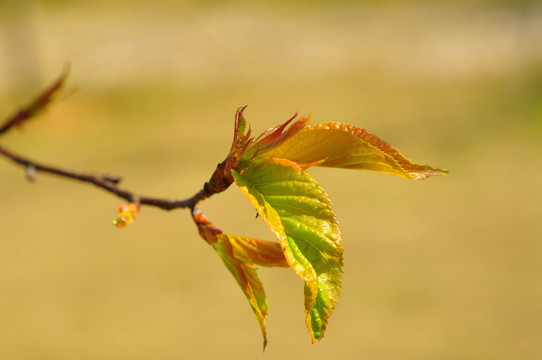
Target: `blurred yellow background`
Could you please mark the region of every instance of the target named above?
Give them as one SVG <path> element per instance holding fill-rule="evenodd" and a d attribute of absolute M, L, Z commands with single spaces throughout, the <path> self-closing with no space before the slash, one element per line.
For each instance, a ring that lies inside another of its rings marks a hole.
<path fill-rule="evenodd" d="M 248 303 L 221 261 L 199 237 L 186 209 L 169 212 L 144 207 L 136 223 L 122 231 L 110 225 L 120 200 L 90 186 L 45 175 L 29 185 L 21 169 L 0 158 L 0 359 L 533 359 L 542 359 L 542 55 L 542 5 L 536 1 L 194 1 L 0 1 L 0 109 L 5 117 L 58 76 L 65 62 L 72 65 L 69 83 L 80 91 L 54 105 L 46 115 L 0 138 L 1 144 L 36 160 L 78 170 L 124 175 L 124 186 L 142 194 L 182 199 L 198 191 L 230 148 L 235 108 L 248 104 L 246 116 L 256 133 L 286 120 L 296 112 L 313 115 L 313 122 L 336 121 L 362 126 L 392 144 L 412 160 L 450 169 L 451 175 L 417 182 L 375 173 L 328 169 L 311 171 L 329 193 L 342 228 L 345 253 L 343 294 L 322 342 L 312 345 L 304 324 L 301 281 L 288 269 L 262 269 L 260 273 L 269 298 L 268 349 L 261 353 L 261 335 Z M 212 221 L 227 232 L 271 239 L 271 235 L 239 190 L 233 187 L 200 205 Z"/>

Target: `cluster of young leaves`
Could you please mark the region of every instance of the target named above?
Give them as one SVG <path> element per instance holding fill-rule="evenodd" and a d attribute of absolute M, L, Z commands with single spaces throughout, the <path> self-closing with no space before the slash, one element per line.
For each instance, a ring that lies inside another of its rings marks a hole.
<path fill-rule="evenodd" d="M 233 144 L 224 162 L 218 165 L 209 182 L 196 195 L 184 200 L 169 200 L 139 196 L 118 186 L 122 178 L 111 175 L 94 175 L 64 170 L 34 162 L 15 154 L 0 145 L 0 154 L 25 167 L 30 180 L 39 171 L 93 184 L 129 202 L 117 207 L 117 219 L 112 223 L 120 228 L 130 225 L 138 215 L 141 205 L 157 206 L 163 209 L 189 208 L 200 235 L 217 253 L 236 280 L 247 298 L 258 321 L 264 340 L 264 348 L 267 343 L 266 324 L 268 305 L 264 288 L 257 274 L 257 266 L 276 267 L 290 267 L 304 282 L 305 319 L 312 341 L 320 340 L 324 335 L 329 318 L 338 301 L 342 282 L 343 250 L 340 230 L 327 193 L 306 170 L 313 166 L 368 170 L 400 176 L 408 179 L 419 180 L 435 175 L 445 175 L 446 170 L 411 162 L 396 149 L 376 136 L 356 126 L 332 122 L 309 126 L 310 118 L 294 116 L 283 124 L 266 131 L 254 138 L 243 115 L 244 107 L 236 112 Z M 201 200 L 225 190 L 234 183 L 241 189 L 273 234 L 277 241 L 265 241 L 225 233 L 211 223 L 199 209 L 197 205 Z M 41 113 L 57 96 L 67 77 L 67 68 L 59 79 L 25 107 L 11 116 L 0 128 L 0 135 Z"/>
<path fill-rule="evenodd" d="M 201 235 L 215 249 L 243 290 L 258 320 L 266 344 L 266 331 L 267 301 L 263 287 L 255 271 L 255 266 L 289 266 L 304 280 L 304 303 L 307 327 L 313 342 L 323 337 L 330 316 L 338 301 L 342 282 L 343 249 L 340 230 L 327 193 L 306 170 L 314 166 L 369 170 L 401 176 L 408 179 L 420 180 L 430 176 L 447 174 L 445 170 L 411 162 L 397 150 L 374 135 L 355 126 L 332 122 L 309 126 L 310 117 L 296 119 L 296 115 L 281 125 L 266 131 L 256 138 L 252 137 L 241 108 L 236 115 L 234 138 L 231 150 L 222 166 L 217 169 L 222 180 L 235 182 L 253 205 L 259 216 L 269 227 L 278 242 L 270 242 L 225 234 L 203 217 L 197 208 L 193 214 Z"/>

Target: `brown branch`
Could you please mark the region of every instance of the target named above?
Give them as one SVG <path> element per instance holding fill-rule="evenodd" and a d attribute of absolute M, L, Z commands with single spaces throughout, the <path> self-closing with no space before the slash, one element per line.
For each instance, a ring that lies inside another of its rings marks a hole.
<path fill-rule="evenodd" d="M 27 178 L 33 180 L 37 172 L 47 173 L 91 184 L 130 202 L 136 202 L 141 205 L 153 206 L 166 210 L 171 210 L 181 208 L 193 208 L 199 202 L 217 193 L 224 191 L 232 183 L 223 177 L 227 159 L 217 167 L 210 180 L 204 184 L 204 188 L 191 197 L 183 200 L 172 200 L 143 196 L 119 187 L 120 177 L 113 175 L 99 175 L 66 170 L 42 164 L 16 154 L 0 145 L 0 154 L 17 164 L 25 167 Z M 41 113 L 58 95 L 64 85 L 70 69 L 66 66 L 63 72 L 57 80 L 27 105 L 9 117 L 0 127 L 0 135 Z"/>
<path fill-rule="evenodd" d="M 142 205 L 154 206 L 166 210 L 171 210 L 181 208 L 192 208 L 199 202 L 209 197 L 215 193 L 209 190 L 208 182 L 205 184 L 204 188 L 191 197 L 183 200 L 173 200 L 142 196 L 122 188 L 118 186 L 120 178 L 113 175 L 99 175 L 70 171 L 54 167 L 41 164 L 23 157 L 12 152 L 1 146 L 0 147 L 0 154 L 8 158 L 17 164 L 26 168 L 28 173 L 34 174 L 38 172 L 47 173 L 76 180 L 94 185 L 104 190 L 130 202 L 138 202 Z"/>
<path fill-rule="evenodd" d="M 15 113 L 8 117 L 4 124 L 0 126 L 0 136 L 15 126 L 19 126 L 24 122 L 34 117 L 44 110 L 55 98 L 63 87 L 69 73 L 69 66 L 66 65 L 62 73 L 57 80 L 44 91 L 38 95 L 35 99 Z"/>

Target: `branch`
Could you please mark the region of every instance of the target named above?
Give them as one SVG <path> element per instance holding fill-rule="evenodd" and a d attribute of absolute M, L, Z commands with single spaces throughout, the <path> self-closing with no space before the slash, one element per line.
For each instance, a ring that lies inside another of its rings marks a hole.
<path fill-rule="evenodd" d="M 22 108 L 9 117 L 0 128 L 0 136 L 15 126 L 19 126 L 26 121 L 36 116 L 40 113 L 44 111 L 47 106 L 57 97 L 60 91 L 64 86 L 66 80 L 69 73 L 69 66 L 66 65 L 59 78 L 48 88 L 40 94 L 26 106 Z"/>
<path fill-rule="evenodd" d="M 191 208 L 200 201 L 212 195 L 203 189 L 190 198 L 182 200 L 175 200 L 163 199 L 139 195 L 131 191 L 119 187 L 120 178 L 113 175 L 97 175 L 66 170 L 41 164 L 25 158 L 10 151 L 5 148 L 0 146 L 0 154 L 1 154 L 27 169 L 27 174 L 32 174 L 36 172 L 48 173 L 92 184 L 102 189 L 130 202 L 138 202 L 142 205 L 154 206 L 166 210 L 171 210 L 179 208 Z"/>
<path fill-rule="evenodd" d="M 66 170 L 56 167 L 45 165 L 16 154 L 4 147 L 0 146 L 0 154 L 13 161 L 13 162 L 26 168 L 27 176 L 29 180 L 33 180 L 36 172 L 47 173 L 91 184 L 130 202 L 135 202 L 139 204 L 157 207 L 166 210 L 171 210 L 181 208 L 194 208 L 197 203 L 219 192 L 224 191 L 227 186 L 217 187 L 216 180 L 216 174 L 220 167 L 220 164 L 208 183 L 205 183 L 203 189 L 198 192 L 191 197 L 183 200 L 171 200 L 138 195 L 134 192 L 124 189 L 118 186 L 121 180 L 120 177 L 113 175 L 99 175 Z M 63 87 L 68 74 L 68 68 L 65 68 L 59 79 L 37 97 L 37 98 L 8 118 L 0 128 L 0 135 L 34 117 L 40 113 L 58 96 L 59 90 Z"/>

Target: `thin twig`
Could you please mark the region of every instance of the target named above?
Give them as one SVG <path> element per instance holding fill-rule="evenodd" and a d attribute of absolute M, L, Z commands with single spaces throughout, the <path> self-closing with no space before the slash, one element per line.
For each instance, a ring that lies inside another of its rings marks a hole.
<path fill-rule="evenodd" d="M 217 178 L 214 173 L 210 181 L 204 184 L 204 188 L 191 197 L 183 200 L 174 200 L 157 198 L 140 195 L 122 188 L 118 186 L 122 178 L 111 174 L 103 175 L 99 175 L 66 170 L 51 166 L 47 166 L 14 153 L 0 145 L 0 154 L 25 168 L 28 180 L 34 180 L 35 174 L 39 172 L 53 174 L 59 176 L 76 180 L 94 185 L 104 190 L 130 202 L 136 202 L 142 205 L 154 206 L 166 210 L 171 210 L 181 208 L 192 208 L 199 202 L 209 197 L 218 192 L 225 190 L 225 188 L 216 189 L 215 178 Z M 22 108 L 6 119 L 0 126 L 0 136 L 9 130 L 36 116 L 44 110 L 58 95 L 61 89 L 63 88 L 69 72 L 69 66 L 65 66 L 64 70 L 57 80 L 26 106 Z"/>
<path fill-rule="evenodd" d="M 191 197 L 183 200 L 176 200 L 164 199 L 139 195 L 131 191 L 129 191 L 118 186 L 119 178 L 111 175 L 97 175 L 66 170 L 41 164 L 23 157 L 12 152 L 1 146 L 0 147 L 0 154 L 8 158 L 27 169 L 32 169 L 33 172 L 39 172 L 52 174 L 92 184 L 102 189 L 130 202 L 138 202 L 142 205 L 154 206 L 166 210 L 170 210 L 182 208 L 193 208 L 197 203 L 213 194 L 209 191 L 207 186 Z"/>
<path fill-rule="evenodd" d="M 19 110 L 7 118 L 0 127 L 0 136 L 15 126 L 19 126 L 24 122 L 34 117 L 44 110 L 58 95 L 61 89 L 63 88 L 69 73 L 69 66 L 66 65 L 62 73 L 57 80 L 44 91 L 38 95 L 35 99 Z"/>

